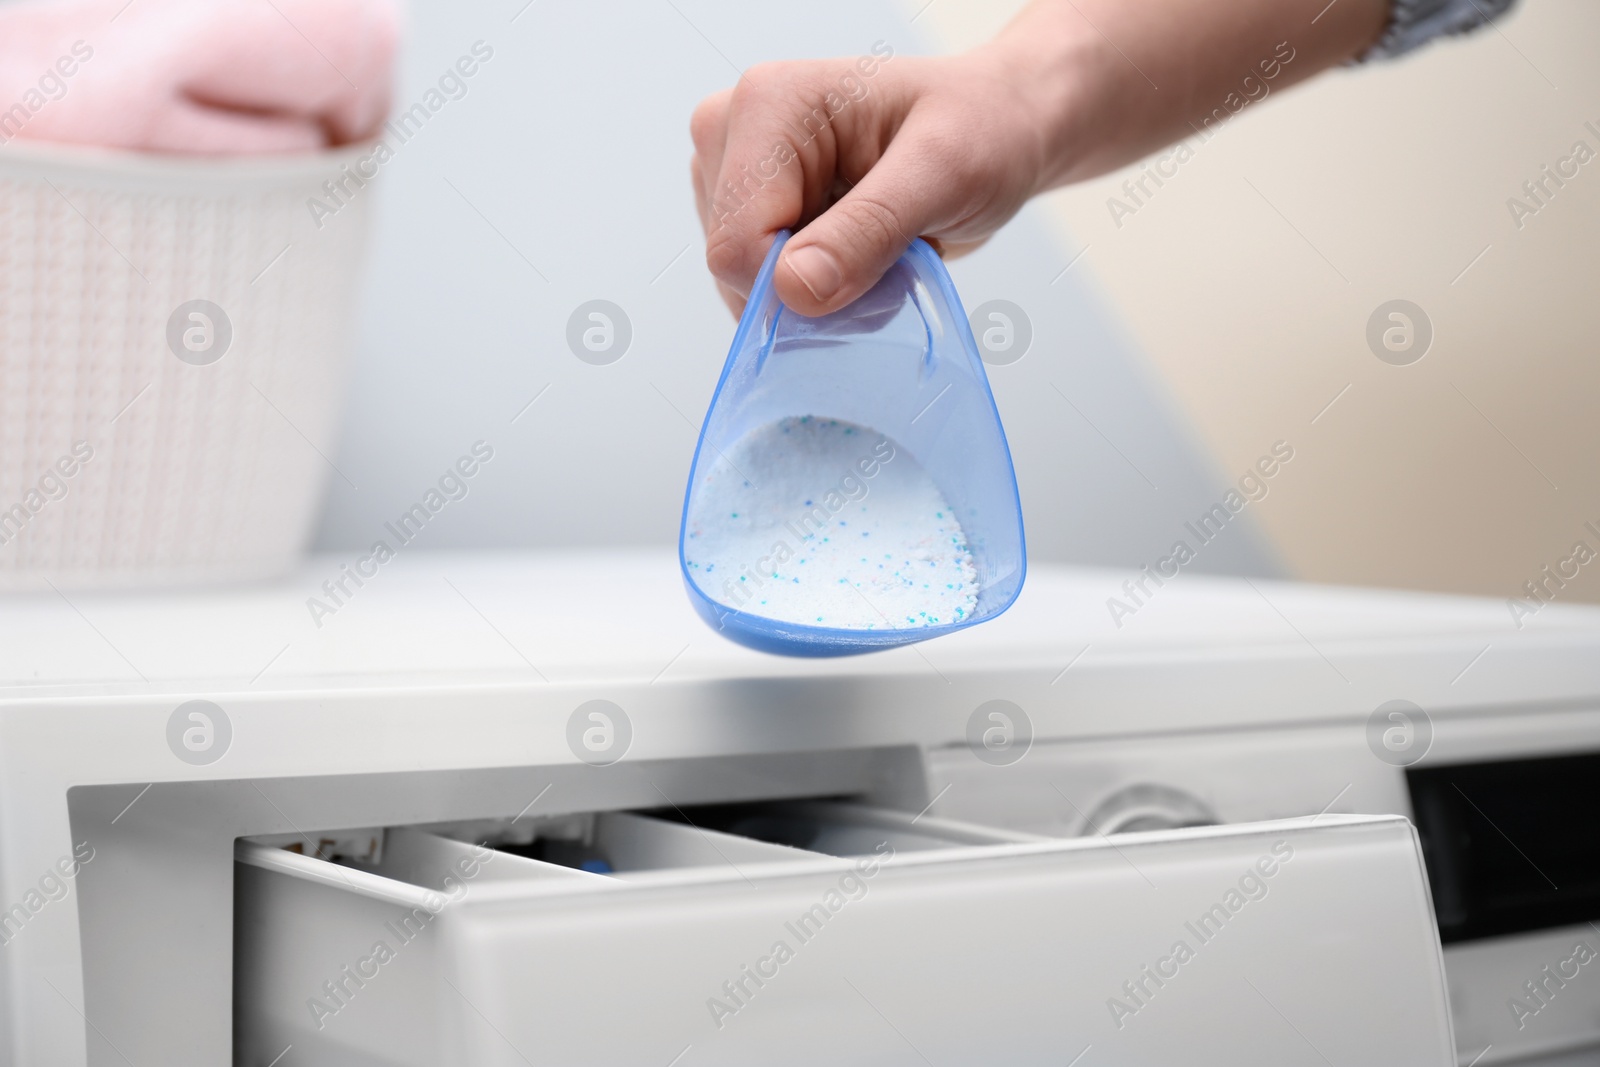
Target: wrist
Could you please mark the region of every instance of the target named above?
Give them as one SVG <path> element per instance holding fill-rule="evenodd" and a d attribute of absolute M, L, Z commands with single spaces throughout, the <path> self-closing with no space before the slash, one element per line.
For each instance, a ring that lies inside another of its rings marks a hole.
<path fill-rule="evenodd" d="M 1069 5 L 1037 3 L 1030 6 L 991 41 L 970 53 L 1016 91 L 1020 119 L 1038 137 L 1040 165 L 1033 193 L 1039 193 L 1097 172 L 1097 158 L 1106 153 L 1124 119 L 1118 117 L 1134 94 L 1151 88 L 1121 56 Z M 1137 84 L 1125 83 L 1130 74 Z"/>

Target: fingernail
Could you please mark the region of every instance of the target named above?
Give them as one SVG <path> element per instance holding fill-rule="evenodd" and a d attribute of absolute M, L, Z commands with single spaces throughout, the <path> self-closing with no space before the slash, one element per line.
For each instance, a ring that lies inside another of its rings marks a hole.
<path fill-rule="evenodd" d="M 818 301 L 826 301 L 838 291 L 842 284 L 842 272 L 838 263 L 831 253 L 820 247 L 812 245 L 788 252 L 785 257 L 786 264 Z"/>

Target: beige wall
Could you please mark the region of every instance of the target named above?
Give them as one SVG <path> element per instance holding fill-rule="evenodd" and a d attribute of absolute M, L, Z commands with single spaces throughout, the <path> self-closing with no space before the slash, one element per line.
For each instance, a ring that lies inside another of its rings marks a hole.
<path fill-rule="evenodd" d="M 1248 107 L 1118 227 L 1106 204 L 1134 170 L 1049 195 L 1051 215 L 1070 239 L 1090 246 L 1083 262 L 1211 449 L 1221 470 L 1243 470 L 1280 437 L 1298 452 L 1256 514 L 1294 575 L 1313 580 L 1511 595 L 1583 540 L 1600 549 L 1600 483 L 1600 159 L 1590 162 L 1518 230 L 1506 201 L 1581 140 L 1600 152 L 1600 97 L 1600 5 L 1591 0 L 1528 0 L 1498 28 L 1385 65 L 1335 73 Z M 1396 297 L 1420 304 L 1433 323 L 1435 338 L 1425 357 L 1408 367 L 1385 364 L 1366 345 L 1366 323 L 1377 306 Z M 1019 3 L 937 0 L 917 22 L 954 49 L 992 33 Z M 1559 594 L 1565 599 L 1600 600 L 1599 559 Z"/>

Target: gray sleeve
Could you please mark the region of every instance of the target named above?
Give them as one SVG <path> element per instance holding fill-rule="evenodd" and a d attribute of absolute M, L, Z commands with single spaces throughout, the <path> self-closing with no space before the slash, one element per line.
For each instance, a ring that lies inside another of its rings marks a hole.
<path fill-rule="evenodd" d="M 1358 58 L 1358 63 L 1398 56 L 1416 49 L 1438 37 L 1469 32 L 1477 29 L 1502 15 L 1513 6 L 1516 0 L 1392 0 L 1390 20 L 1385 32 L 1376 44 Z"/>

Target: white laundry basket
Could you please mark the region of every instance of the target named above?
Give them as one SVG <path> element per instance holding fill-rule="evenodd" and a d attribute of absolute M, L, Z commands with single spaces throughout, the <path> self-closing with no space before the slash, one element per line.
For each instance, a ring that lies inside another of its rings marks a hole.
<path fill-rule="evenodd" d="M 264 160 L 193 160 L 12 142 L 0 149 L 0 588 L 120 586 L 237 580 L 269 576 L 290 569 L 304 549 L 328 478 L 341 478 L 330 464 L 352 343 L 352 321 L 369 190 L 354 177 L 360 150 Z"/>

